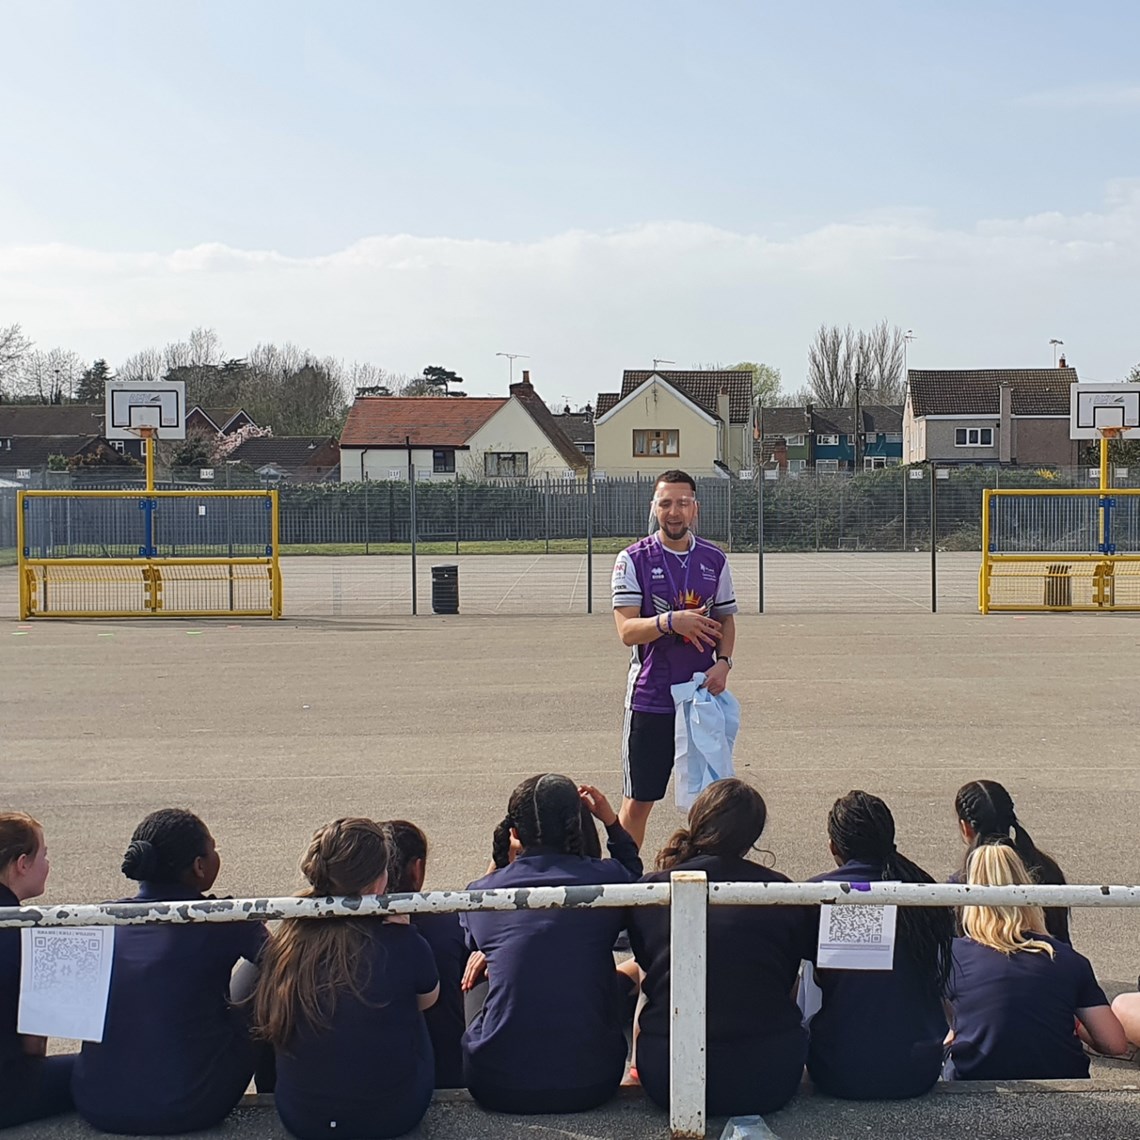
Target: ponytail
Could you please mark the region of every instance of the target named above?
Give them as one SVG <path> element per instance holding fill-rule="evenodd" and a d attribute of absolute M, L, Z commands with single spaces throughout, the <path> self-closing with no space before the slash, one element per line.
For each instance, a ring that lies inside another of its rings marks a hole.
<path fill-rule="evenodd" d="M 895 842 L 895 823 L 888 806 L 880 798 L 862 791 L 852 791 L 835 802 L 828 817 L 828 834 L 836 853 L 843 861 L 860 860 L 882 866 L 881 880 L 907 883 L 934 883 L 933 876 L 898 851 Z M 952 965 L 951 946 L 955 931 L 953 911 L 949 908 L 901 907 L 898 914 L 899 944 L 920 969 L 929 987 L 940 995 L 946 993 Z"/>

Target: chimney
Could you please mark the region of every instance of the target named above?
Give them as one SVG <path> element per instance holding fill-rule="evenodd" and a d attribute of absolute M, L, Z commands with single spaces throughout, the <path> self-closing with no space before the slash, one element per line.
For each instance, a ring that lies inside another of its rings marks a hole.
<path fill-rule="evenodd" d="M 1012 404 L 1010 383 L 1007 379 L 999 384 L 999 408 L 1000 414 L 999 429 L 999 462 L 1003 464 L 1010 464 L 1012 460 L 1012 417 L 1011 410 Z"/>
<path fill-rule="evenodd" d="M 530 377 L 529 370 L 524 369 L 522 372 L 522 379 L 521 384 L 523 385 L 530 386 Z"/>
<path fill-rule="evenodd" d="M 719 429 L 721 442 L 719 458 L 724 462 L 731 463 L 732 458 L 731 451 L 732 438 L 730 428 L 730 397 L 727 388 L 721 388 L 717 395 L 717 414 L 720 421 Z"/>
<path fill-rule="evenodd" d="M 1065 356 L 1062 354 L 1059 358 L 1058 363 L 1058 367 L 1063 369 L 1067 367 L 1066 360 Z"/>
<path fill-rule="evenodd" d="M 510 384 L 509 391 L 511 395 L 515 395 L 521 392 L 523 395 L 533 393 L 533 388 L 530 381 L 530 375 L 529 370 L 523 370 L 521 381 Z"/>

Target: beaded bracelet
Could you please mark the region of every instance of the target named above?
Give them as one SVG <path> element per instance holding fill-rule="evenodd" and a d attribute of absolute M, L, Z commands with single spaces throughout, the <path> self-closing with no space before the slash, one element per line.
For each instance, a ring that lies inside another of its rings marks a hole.
<path fill-rule="evenodd" d="M 664 631 L 660 624 L 660 614 L 657 614 L 655 618 L 655 625 L 658 633 L 664 636 Z"/>
<path fill-rule="evenodd" d="M 667 621 L 669 634 L 673 634 L 672 610 L 668 611 L 668 617 Z"/>

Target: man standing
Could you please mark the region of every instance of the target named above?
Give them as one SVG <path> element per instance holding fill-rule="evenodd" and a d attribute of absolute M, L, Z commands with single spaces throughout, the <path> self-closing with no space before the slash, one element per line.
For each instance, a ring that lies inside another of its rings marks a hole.
<path fill-rule="evenodd" d="M 697 537 L 693 529 L 699 512 L 694 478 L 681 470 L 663 472 L 655 486 L 653 508 L 660 530 L 627 548 L 617 558 L 613 574 L 613 603 L 615 620 L 622 643 L 632 648 L 625 707 L 622 746 L 624 800 L 618 818 L 641 848 L 652 804 L 664 798 L 673 766 L 675 710 L 670 686 L 690 681 L 695 672 L 705 672 L 707 690 L 715 696 L 725 690 L 734 650 L 736 601 L 726 555 L 714 545 Z"/>

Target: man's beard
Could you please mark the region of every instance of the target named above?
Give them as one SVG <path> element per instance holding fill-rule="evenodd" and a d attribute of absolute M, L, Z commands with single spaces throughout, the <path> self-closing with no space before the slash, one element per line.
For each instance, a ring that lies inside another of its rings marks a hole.
<path fill-rule="evenodd" d="M 662 526 L 663 533 L 672 541 L 678 541 L 684 538 L 689 532 L 689 526 L 683 522 L 676 524 L 663 523 Z"/>

